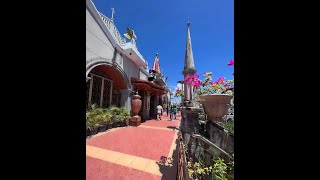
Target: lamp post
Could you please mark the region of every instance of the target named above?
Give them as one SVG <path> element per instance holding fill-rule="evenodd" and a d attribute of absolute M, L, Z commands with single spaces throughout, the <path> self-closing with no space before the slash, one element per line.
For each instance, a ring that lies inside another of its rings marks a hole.
<path fill-rule="evenodd" d="M 183 92 L 184 90 L 184 82 L 185 81 L 181 80 L 177 82 L 177 84 L 181 84 L 182 86 L 181 88 Z M 182 94 L 183 97 L 181 97 L 181 102 L 184 101 L 184 94 L 183 96 Z"/>

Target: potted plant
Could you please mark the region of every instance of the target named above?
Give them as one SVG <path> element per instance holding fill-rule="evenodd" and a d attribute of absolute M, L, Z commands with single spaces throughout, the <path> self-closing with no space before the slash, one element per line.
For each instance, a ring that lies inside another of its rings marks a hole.
<path fill-rule="evenodd" d="M 124 108 L 120 108 L 121 112 L 121 114 L 120 119 L 121 117 L 120 127 L 123 127 L 128 125 L 129 123 L 130 114 L 128 110 Z"/>
<path fill-rule="evenodd" d="M 91 123 L 92 128 L 91 131 L 91 135 L 94 135 L 98 133 L 99 125 L 100 127 L 99 122 L 99 117 L 98 119 L 96 115 L 92 120 Z"/>
<path fill-rule="evenodd" d="M 174 97 L 182 97 L 184 94 L 183 90 L 177 89 L 174 95 Z"/>
<path fill-rule="evenodd" d="M 199 79 L 199 75 L 195 74 L 191 76 L 188 76 L 183 80 L 193 86 L 198 100 L 203 106 L 204 110 L 208 116 L 208 119 L 212 121 L 223 121 L 223 118 L 227 113 L 231 103 L 231 99 L 233 99 L 234 85 L 234 79 L 228 80 L 224 80 L 226 78 L 220 77 L 214 82 L 212 82 L 212 71 L 204 73 L 205 78 L 203 82 Z M 227 65 L 233 65 L 234 61 L 233 60 Z"/>
<path fill-rule="evenodd" d="M 120 127 L 121 115 L 119 114 L 112 116 L 114 117 L 113 121 L 114 121 L 113 127 L 116 127 L 114 128 L 119 127 Z"/>
<path fill-rule="evenodd" d="M 94 119 L 95 119 L 95 122 L 98 127 L 98 132 L 102 132 L 106 130 L 106 128 L 103 124 L 104 119 L 104 115 L 102 114 L 97 114 Z"/>
<path fill-rule="evenodd" d="M 86 136 L 90 136 L 90 132 L 92 127 L 91 126 L 90 122 L 87 120 L 86 121 Z"/>
<path fill-rule="evenodd" d="M 104 122 L 106 124 L 107 128 L 105 129 L 112 129 L 113 127 L 113 123 L 114 125 L 113 120 L 113 114 L 111 110 L 110 109 L 109 107 L 107 110 L 106 108 L 106 113 L 108 114 L 109 118 L 109 120 Z"/>
<path fill-rule="evenodd" d="M 101 123 L 103 119 L 104 118 L 100 115 L 104 112 L 103 111 L 100 107 L 99 109 L 94 103 L 87 112 L 86 114 L 88 121 L 88 125 L 90 128 L 90 135 L 93 135 L 98 133 L 99 125 L 100 127 L 99 123 Z"/>
<path fill-rule="evenodd" d="M 119 107 L 113 106 L 111 107 L 110 107 L 109 111 L 111 112 L 113 124 L 112 127 L 114 128 L 119 127 L 120 123 L 121 116 L 120 118 L 121 113 L 121 109 Z"/>
<path fill-rule="evenodd" d="M 94 119 L 96 115 L 95 109 L 95 105 L 92 105 L 90 109 L 88 111 L 87 109 L 86 116 L 86 132 L 87 136 L 93 135 L 94 133 L 97 134 L 94 131 L 97 129 L 94 129 L 95 125 L 95 119 Z"/>
<path fill-rule="evenodd" d="M 91 126 L 89 125 L 91 125 L 89 119 L 90 116 L 88 115 L 90 115 L 88 111 L 86 113 L 86 136 L 90 136 L 90 134 Z"/>
<path fill-rule="evenodd" d="M 108 109 L 105 109 L 104 117 L 105 117 L 103 122 L 101 123 L 106 126 L 106 130 L 113 128 L 112 127 L 112 123 L 110 127 L 110 125 L 112 117 L 112 115 Z"/>

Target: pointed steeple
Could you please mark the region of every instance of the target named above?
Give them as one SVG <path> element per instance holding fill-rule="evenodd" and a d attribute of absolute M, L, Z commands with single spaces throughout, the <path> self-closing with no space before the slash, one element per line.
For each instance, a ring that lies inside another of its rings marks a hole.
<path fill-rule="evenodd" d="M 193 56 L 191 40 L 190 29 L 190 22 L 188 18 L 187 29 L 187 35 L 186 46 L 186 50 L 184 64 L 184 71 L 183 69 L 182 73 L 185 79 L 188 76 L 194 75 L 197 71 L 195 69 L 194 60 Z M 193 100 L 195 96 L 194 92 L 194 88 L 188 83 L 185 83 L 184 86 L 184 101 L 191 101 Z"/>
<path fill-rule="evenodd" d="M 192 47 L 191 41 L 190 28 L 190 22 L 188 18 L 187 28 L 187 32 L 186 47 L 185 57 L 184 64 L 184 71 L 182 72 L 184 75 L 187 74 L 192 74 L 196 73 L 194 62 Z"/>
<path fill-rule="evenodd" d="M 157 52 L 156 55 L 153 65 L 152 70 L 157 71 L 155 72 L 161 73 L 160 68 L 160 66 L 158 54 Z"/>

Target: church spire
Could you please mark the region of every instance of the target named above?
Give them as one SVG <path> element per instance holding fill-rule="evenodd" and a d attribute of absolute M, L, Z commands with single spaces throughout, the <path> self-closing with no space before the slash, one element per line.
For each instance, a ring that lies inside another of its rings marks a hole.
<path fill-rule="evenodd" d="M 196 73 L 194 62 L 193 54 L 192 49 L 191 39 L 190 32 L 190 22 L 188 17 L 187 29 L 187 33 L 186 46 L 185 58 L 184 63 L 184 68 L 183 75 L 188 74 L 192 74 Z M 188 71 L 189 73 L 186 72 Z"/>
<path fill-rule="evenodd" d="M 187 33 L 186 48 L 184 64 L 184 71 L 183 69 L 182 73 L 185 79 L 188 76 L 194 75 L 196 72 L 194 64 L 194 61 L 192 49 L 190 31 L 190 22 L 188 17 L 187 29 Z M 184 101 L 191 101 L 193 100 L 195 96 L 194 91 L 194 87 L 192 87 L 189 83 L 185 83 L 184 86 Z"/>

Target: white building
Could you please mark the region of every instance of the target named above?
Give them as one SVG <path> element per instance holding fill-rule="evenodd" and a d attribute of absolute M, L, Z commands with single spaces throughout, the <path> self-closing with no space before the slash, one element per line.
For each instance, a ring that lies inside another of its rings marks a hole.
<path fill-rule="evenodd" d="M 139 95 L 142 96 L 142 107 L 140 113 L 142 119 L 146 119 L 153 115 L 159 100 L 166 92 L 165 84 L 161 86 L 147 80 L 150 76 L 147 62 L 139 52 L 136 45 L 136 36 L 133 30 L 127 29 L 132 38 L 127 43 L 125 38 L 120 34 L 113 20 L 113 17 L 109 18 L 98 11 L 91 0 L 86 0 L 86 72 L 87 96 L 86 98 L 87 106 L 91 104 L 96 104 L 102 107 L 107 107 L 114 105 L 124 107 L 131 111 L 131 95 L 133 91 L 139 91 Z"/>

